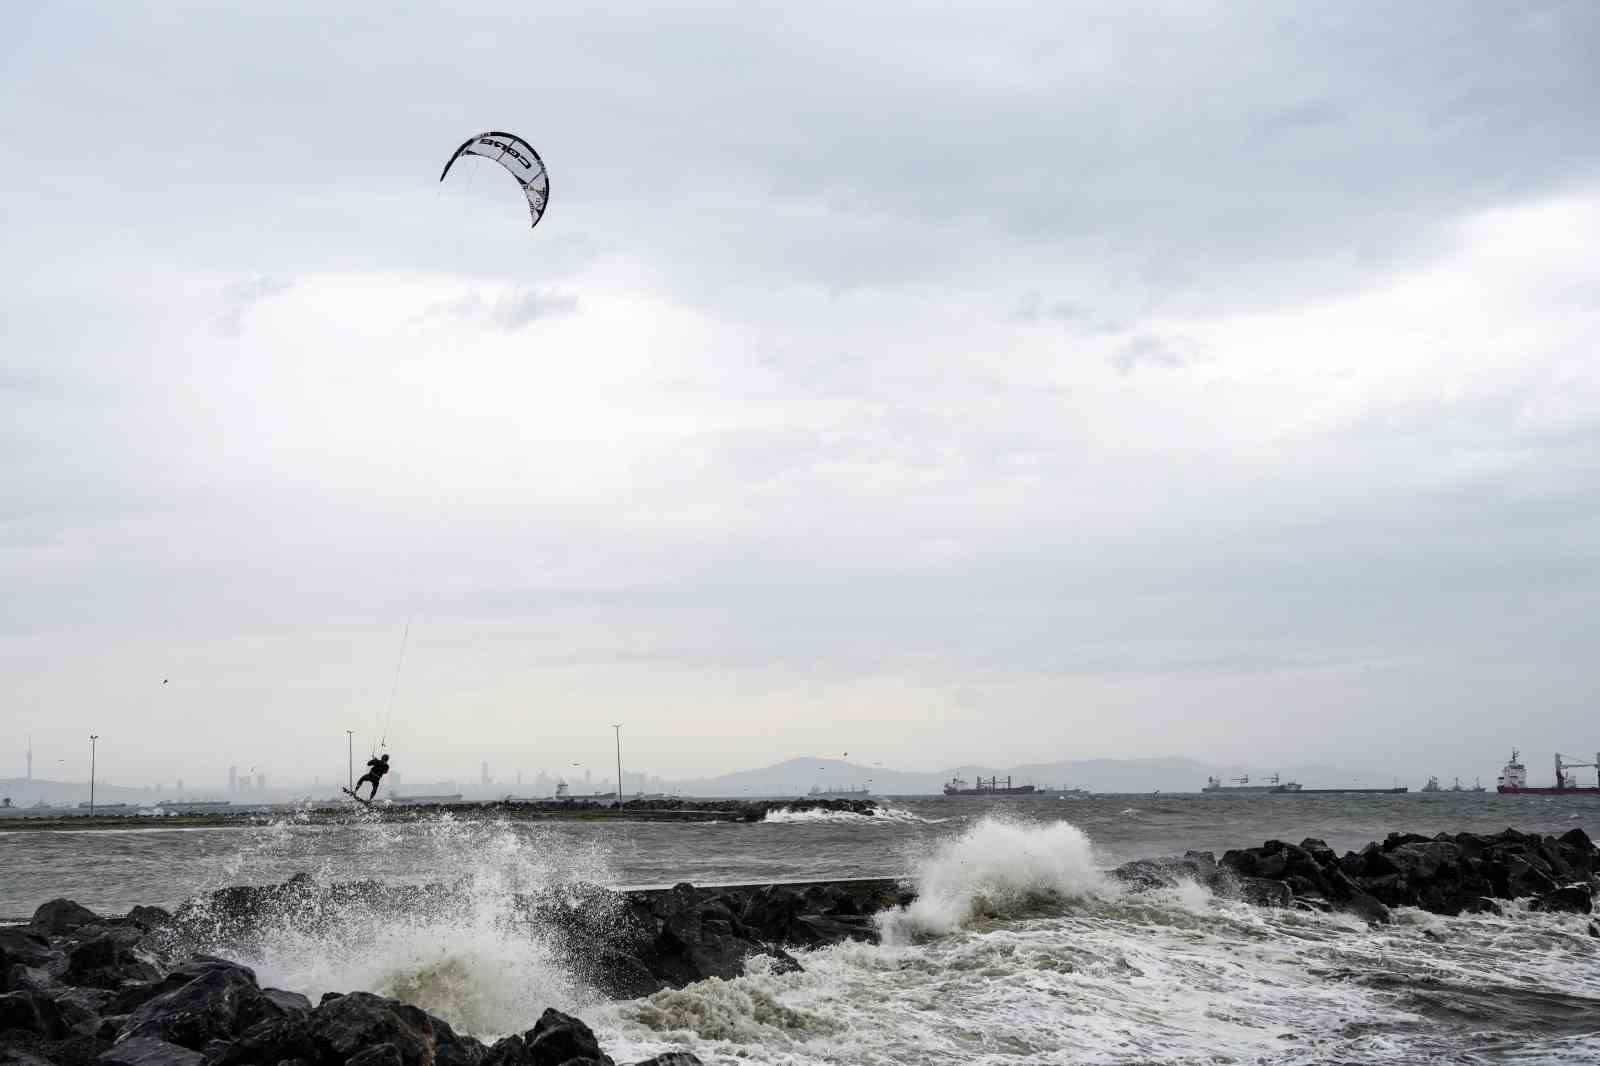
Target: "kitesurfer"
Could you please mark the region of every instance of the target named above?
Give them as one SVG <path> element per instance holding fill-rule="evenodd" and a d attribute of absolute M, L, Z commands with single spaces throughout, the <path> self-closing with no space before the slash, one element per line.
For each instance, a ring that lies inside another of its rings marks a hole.
<path fill-rule="evenodd" d="M 359 790 L 363 783 L 371 782 L 372 790 L 369 799 L 375 799 L 377 790 L 382 777 L 389 771 L 389 756 L 386 752 L 380 757 L 369 759 L 368 764 L 369 770 L 358 779 L 352 794 L 359 798 Z"/>

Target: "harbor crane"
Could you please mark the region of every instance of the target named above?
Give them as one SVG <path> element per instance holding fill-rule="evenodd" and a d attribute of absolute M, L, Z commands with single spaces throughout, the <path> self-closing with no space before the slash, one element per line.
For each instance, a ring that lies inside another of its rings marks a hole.
<path fill-rule="evenodd" d="M 1565 762 L 1562 755 L 1558 751 L 1555 755 L 1555 775 L 1557 788 L 1576 787 L 1576 783 L 1566 777 L 1564 771 L 1583 768 L 1594 768 L 1597 773 L 1597 784 L 1600 784 L 1600 753 L 1596 753 L 1594 761 L 1589 763 L 1575 762 Z"/>

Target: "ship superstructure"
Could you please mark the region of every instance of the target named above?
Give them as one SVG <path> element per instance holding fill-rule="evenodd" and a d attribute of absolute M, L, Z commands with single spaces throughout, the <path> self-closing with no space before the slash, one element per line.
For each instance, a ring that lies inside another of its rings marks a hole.
<path fill-rule="evenodd" d="M 1600 752 L 1595 755 L 1594 762 L 1567 762 L 1559 752 L 1554 755 L 1555 787 L 1527 785 L 1527 768 L 1520 760 L 1520 752 L 1513 748 L 1510 759 L 1504 768 L 1498 782 L 1497 792 L 1503 794 L 1552 795 L 1600 795 Z M 1595 786 L 1580 785 L 1574 776 L 1569 775 L 1568 771 L 1584 768 L 1595 769 L 1597 776 Z"/>
<path fill-rule="evenodd" d="M 957 776 L 943 787 L 943 795 L 948 796 L 1026 795 L 1030 795 L 1038 790 L 1033 784 L 1013 785 L 1009 775 L 1004 786 L 999 785 L 997 776 L 987 779 L 977 778 L 975 787 L 969 788 L 966 781 Z"/>
<path fill-rule="evenodd" d="M 1293 781 L 1283 782 L 1277 773 L 1265 779 L 1265 783 L 1253 783 L 1247 774 L 1238 778 L 1228 779 L 1229 784 L 1216 777 L 1208 777 L 1207 783 L 1201 791 L 1205 793 L 1251 794 L 1263 794 L 1301 791 L 1301 784 Z"/>

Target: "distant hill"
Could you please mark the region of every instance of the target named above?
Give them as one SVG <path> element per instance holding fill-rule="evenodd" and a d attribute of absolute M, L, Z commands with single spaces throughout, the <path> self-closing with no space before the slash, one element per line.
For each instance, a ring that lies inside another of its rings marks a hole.
<path fill-rule="evenodd" d="M 767 767 L 678 782 L 673 787 L 690 796 L 781 796 L 802 794 L 812 787 L 854 788 L 869 784 L 874 793 L 888 795 L 938 795 L 944 784 L 957 775 L 970 783 L 979 777 L 1011 777 L 1014 784 L 1032 784 L 1042 787 L 1075 787 L 1097 792 L 1199 792 L 1208 777 L 1235 778 L 1248 774 L 1255 782 L 1275 773 L 1310 787 L 1345 785 L 1389 785 L 1391 779 L 1374 773 L 1316 764 L 1245 767 L 1204 763 L 1182 756 L 1133 759 L 1099 759 L 1037 763 L 1000 767 L 969 764 L 933 771 L 909 771 L 826 758 L 794 758 Z"/>

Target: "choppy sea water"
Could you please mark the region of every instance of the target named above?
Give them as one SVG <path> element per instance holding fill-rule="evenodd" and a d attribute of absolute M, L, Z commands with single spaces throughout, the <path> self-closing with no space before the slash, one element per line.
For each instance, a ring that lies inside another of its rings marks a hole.
<path fill-rule="evenodd" d="M 409 999 L 481 1037 L 522 1030 L 552 1004 L 587 1018 L 619 1063 L 686 1048 L 710 1063 L 831 1064 L 1059 1063 L 1600 1062 L 1600 945 L 1583 917 L 1528 913 L 1513 904 L 1498 914 L 1448 918 L 1401 910 L 1393 927 L 1373 930 L 1348 917 L 1256 909 L 1188 885 L 1161 894 L 1127 895 L 1101 873 L 1123 859 L 1317 836 L 1342 850 L 1398 830 L 1600 830 L 1596 800 L 1447 794 L 1397 797 L 1276 797 L 1124 796 L 1079 800 L 892 800 L 890 817 L 780 815 L 758 825 L 502 823 L 444 819 L 419 824 L 275 825 L 248 829 L 0 834 L 0 914 L 17 915 L 58 894 L 110 912 L 141 902 L 173 904 L 196 892 L 228 884 L 276 882 L 304 870 L 323 880 L 468 881 L 470 905 L 447 914 L 402 919 L 352 913 L 346 928 L 276 932 L 251 957 L 264 982 L 316 995 L 361 988 Z M 617 885 L 888 875 L 911 877 L 921 893 L 910 909 L 883 916 L 884 944 L 831 947 L 800 955 L 805 972 L 775 975 L 754 964 L 751 975 L 614 1004 L 560 965 L 539 930 L 517 924 L 513 894 L 573 879 Z"/>

